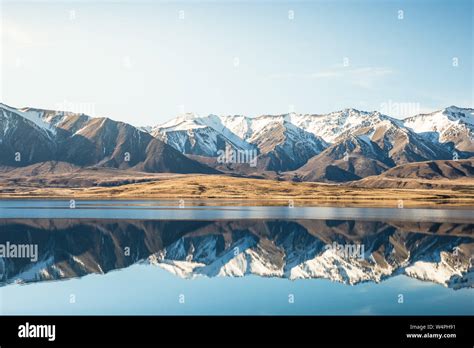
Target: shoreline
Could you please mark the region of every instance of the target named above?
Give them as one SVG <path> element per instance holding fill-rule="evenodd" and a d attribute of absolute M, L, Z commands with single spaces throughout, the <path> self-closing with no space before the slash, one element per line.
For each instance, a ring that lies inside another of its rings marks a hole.
<path fill-rule="evenodd" d="M 157 201 L 174 203 L 178 209 L 180 200 L 184 201 L 185 205 L 190 206 L 243 206 L 256 207 L 279 206 L 289 206 L 291 200 L 294 207 L 328 207 L 387 208 L 407 209 L 411 208 L 452 209 L 474 210 L 474 200 L 447 199 L 441 200 L 400 198 L 404 203 L 399 206 L 399 199 L 395 200 L 388 200 L 385 198 L 368 198 L 360 200 L 348 199 L 334 199 L 330 200 L 312 199 L 300 199 L 296 198 L 284 199 L 270 199 L 236 198 L 232 199 L 220 198 L 210 198 L 191 196 L 178 196 L 174 197 L 164 196 L 143 196 L 139 197 L 130 195 L 112 196 L 101 196 L 80 194 L 78 195 L 16 195 L 12 196 L 0 195 L 0 201 L 22 201 L 26 200 L 33 201 L 47 200 L 54 201 L 67 201 L 71 200 L 80 201 L 105 201 L 118 202 L 122 201 L 143 202 L 157 202 Z"/>
<path fill-rule="evenodd" d="M 454 187 L 450 189 L 444 188 L 372 188 L 356 187 L 348 185 L 311 182 L 296 182 L 246 178 L 218 175 L 182 175 L 175 177 L 168 177 L 144 182 L 130 183 L 112 186 L 101 186 L 96 183 L 81 187 L 67 187 L 63 185 L 43 184 L 36 182 L 30 182 L 25 185 L 0 184 L 0 200 L 38 200 L 42 199 L 57 200 L 149 200 L 175 201 L 177 205 L 180 200 L 191 201 L 203 205 L 217 205 L 222 202 L 236 206 L 286 206 L 292 202 L 296 206 L 372 207 L 393 207 L 442 208 L 474 208 L 474 187 L 458 188 Z"/>

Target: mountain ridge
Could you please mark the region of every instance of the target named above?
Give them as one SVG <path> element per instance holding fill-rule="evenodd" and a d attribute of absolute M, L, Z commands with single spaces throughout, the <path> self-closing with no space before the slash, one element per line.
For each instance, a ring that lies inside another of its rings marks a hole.
<path fill-rule="evenodd" d="M 474 156 L 474 109 L 452 106 L 427 114 L 420 114 L 400 120 L 376 111 L 371 112 L 348 108 L 327 114 L 297 114 L 263 115 L 252 118 L 241 115 L 228 116 L 185 114 L 153 127 L 137 127 L 105 117 L 91 117 L 83 114 L 49 110 L 28 107 L 19 109 L 0 103 L 0 151 L 4 154 L 0 159 L 0 164 L 11 166 L 23 166 L 45 161 L 62 161 L 81 166 L 100 166 L 149 172 L 194 173 L 230 173 L 247 176 L 267 173 L 271 176 L 280 176 L 300 181 L 348 182 L 380 174 L 391 168 L 408 163 L 429 161 L 466 159 Z M 255 163 L 241 162 L 219 163 L 219 155 L 229 150 L 238 153 L 242 153 L 256 156 Z M 14 161 L 16 153 L 23 155 L 23 161 Z"/>
<path fill-rule="evenodd" d="M 26 108 L 22 111 L 0 104 L 0 164 L 15 167 L 21 167 L 40 162 L 53 161 L 67 162 L 79 166 L 93 166 L 126 169 L 133 168 L 137 170 L 156 172 L 195 173 L 219 173 L 214 169 L 190 159 L 172 147 L 127 123 L 115 121 L 106 117 L 93 118 L 87 115 Z"/>
<path fill-rule="evenodd" d="M 39 243 L 43 255 L 36 263 L 24 258 L 0 260 L 0 287 L 14 282 L 27 283 L 75 278 L 94 273 L 102 274 L 138 263 L 153 264 L 184 278 L 203 277 L 240 277 L 250 275 L 296 279 L 322 278 L 350 285 L 368 281 L 377 283 L 401 274 L 414 278 L 440 284 L 453 289 L 473 288 L 473 269 L 469 259 L 474 247 L 471 224 L 451 223 L 432 223 L 338 220 L 224 220 L 214 221 L 120 220 L 74 219 L 0 219 L 0 225 L 6 232 L 1 238 L 19 243 Z M 363 247 L 359 253 L 339 253 L 333 245 L 356 247 Z M 125 256 L 123 252 L 125 246 L 130 247 L 130 256 Z M 79 227 L 83 233 L 76 233 Z"/>

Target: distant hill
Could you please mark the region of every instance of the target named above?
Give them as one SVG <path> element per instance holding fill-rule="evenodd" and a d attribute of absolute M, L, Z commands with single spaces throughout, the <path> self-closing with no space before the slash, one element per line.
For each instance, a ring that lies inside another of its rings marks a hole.
<path fill-rule="evenodd" d="M 425 162 L 404 164 L 390 169 L 380 175 L 367 177 L 358 181 L 351 183 L 350 186 L 360 187 L 383 188 L 428 188 L 461 187 L 474 189 L 474 159 L 467 160 L 431 161 Z"/>

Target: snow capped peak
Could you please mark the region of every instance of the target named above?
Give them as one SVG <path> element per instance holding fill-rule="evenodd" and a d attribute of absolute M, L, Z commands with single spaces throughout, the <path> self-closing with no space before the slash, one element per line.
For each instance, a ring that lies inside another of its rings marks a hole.
<path fill-rule="evenodd" d="M 232 115 L 220 116 L 211 114 L 204 117 L 200 117 L 195 114 L 189 114 L 183 115 L 154 128 L 163 130 L 165 129 L 170 131 L 195 129 L 203 127 L 205 125 L 213 128 L 219 132 L 225 130 L 232 133 L 242 140 L 247 141 L 252 138 L 258 138 L 258 134 L 267 129 L 269 124 L 279 123 L 280 124 L 290 124 L 323 139 L 327 143 L 332 143 L 342 134 L 354 128 L 372 125 L 385 121 L 398 126 L 403 126 L 403 122 L 375 111 L 371 112 L 363 111 L 352 108 L 347 108 L 342 110 L 333 112 L 328 114 L 300 114 L 293 112 L 277 115 L 262 115 L 255 117 L 250 117 L 239 115 Z"/>
<path fill-rule="evenodd" d="M 56 132 L 56 128 L 49 123 L 45 121 L 44 116 L 44 111 L 40 110 L 25 108 L 22 110 L 11 107 L 3 103 L 0 103 L 0 110 L 4 116 L 8 118 L 8 113 L 13 113 L 24 118 L 33 123 L 39 128 L 45 131 L 54 135 Z"/>
<path fill-rule="evenodd" d="M 148 257 L 145 262 L 165 269 L 178 276 L 186 278 L 223 276 L 238 277 L 253 275 L 299 279 L 323 278 L 352 285 L 368 281 L 380 282 L 387 278 L 402 274 L 414 278 L 432 282 L 456 289 L 463 287 L 472 287 L 472 271 L 469 267 L 468 257 L 464 258 L 460 257 L 468 247 L 459 243 L 453 250 L 448 246 L 457 239 L 447 236 L 439 237 L 434 235 L 406 237 L 403 228 L 393 226 L 395 231 L 388 235 L 381 233 L 370 244 L 366 238 L 359 243 L 352 238 L 358 234 L 353 227 L 343 234 L 339 229 L 337 233 L 320 232 L 304 234 L 300 232 L 307 226 L 293 224 L 285 226 L 284 232 L 271 238 L 272 243 L 261 243 L 259 231 L 266 231 L 257 224 L 247 234 L 244 227 L 240 233 L 246 233 L 229 243 L 222 251 L 218 246 L 221 240 L 219 236 L 214 234 L 182 237 L 166 248 Z M 337 250 L 352 244 L 353 252 Z M 351 243 L 344 242 L 339 246 L 339 240 L 347 240 L 348 236 L 352 236 Z M 396 249 L 394 240 L 403 247 Z M 327 238 L 331 239 L 333 243 L 327 243 Z"/>
<path fill-rule="evenodd" d="M 199 115 L 195 113 L 189 112 L 185 113 L 180 114 L 173 119 L 180 122 L 194 120 L 199 118 Z"/>
<path fill-rule="evenodd" d="M 0 102 L 0 108 L 11 109 L 16 109 L 12 107 L 11 107 L 6 104 L 2 102 Z"/>
<path fill-rule="evenodd" d="M 151 133 L 153 128 L 154 127 L 148 126 L 141 126 L 136 128 L 143 132 L 147 133 Z"/>
<path fill-rule="evenodd" d="M 448 107 L 442 110 L 449 113 L 455 113 L 462 112 L 462 113 L 466 111 L 472 111 L 473 109 L 468 108 L 464 108 L 458 107 L 454 105 L 452 105 Z"/>
<path fill-rule="evenodd" d="M 178 116 L 180 118 L 183 120 L 192 120 L 200 117 L 196 114 L 191 112 L 187 112 L 189 113 L 185 113 Z"/>
<path fill-rule="evenodd" d="M 474 109 L 466 108 L 460 108 L 455 106 L 451 106 L 449 107 L 444 109 L 441 113 L 446 116 L 450 119 L 454 121 L 458 120 L 462 122 L 474 125 Z"/>
<path fill-rule="evenodd" d="M 353 108 L 345 108 L 345 109 L 338 111 L 337 111 L 330 113 L 330 115 L 335 116 L 339 115 L 350 116 L 364 116 L 368 115 L 373 114 L 373 112 L 363 111 Z"/>
<path fill-rule="evenodd" d="M 404 121 L 405 125 L 411 128 L 416 132 L 422 132 L 444 130 L 460 122 L 466 124 L 473 126 L 474 124 L 474 109 L 464 108 L 460 108 L 455 106 L 451 106 L 444 109 L 427 114 L 421 114 L 406 118 Z"/>
<path fill-rule="evenodd" d="M 420 134 L 426 138 L 439 143 L 453 143 L 458 150 L 471 152 L 474 151 L 474 142 L 471 140 L 474 139 L 474 109 L 466 108 L 462 108 L 455 106 L 451 106 L 444 109 L 427 114 L 421 114 L 410 117 L 403 120 L 404 126 L 409 128 L 413 131 Z"/>
<path fill-rule="evenodd" d="M 153 130 L 158 129 L 181 130 L 187 130 L 195 128 L 202 128 L 203 126 L 199 121 L 200 119 L 198 115 L 194 113 L 184 113 L 186 114 L 181 114 L 175 118 L 169 121 L 157 126 L 153 127 Z"/>
<path fill-rule="evenodd" d="M 341 111 L 342 112 L 348 114 L 355 114 L 368 113 L 366 112 L 362 112 L 354 108 L 346 108 Z"/>

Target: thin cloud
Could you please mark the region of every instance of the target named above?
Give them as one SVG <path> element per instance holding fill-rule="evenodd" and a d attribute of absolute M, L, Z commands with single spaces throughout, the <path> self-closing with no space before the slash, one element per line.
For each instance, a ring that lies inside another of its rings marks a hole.
<path fill-rule="evenodd" d="M 349 71 L 348 76 L 349 80 L 354 84 L 360 87 L 369 89 L 373 87 L 374 84 L 384 77 L 392 74 L 394 72 L 390 69 L 381 67 L 367 67 L 363 68 L 359 68 L 355 69 Z"/>
<path fill-rule="evenodd" d="M 374 84 L 383 78 L 394 73 L 394 70 L 384 67 L 363 67 L 355 68 L 339 66 L 336 68 L 320 71 L 312 73 L 302 74 L 293 73 L 275 74 L 270 75 L 270 78 L 281 79 L 290 79 L 294 78 L 305 79 L 321 79 L 344 80 L 357 86 L 364 88 L 372 88 Z"/>
<path fill-rule="evenodd" d="M 341 71 L 322 71 L 320 72 L 314 73 L 309 76 L 314 79 L 327 78 L 339 77 L 343 75 L 343 72 Z"/>

